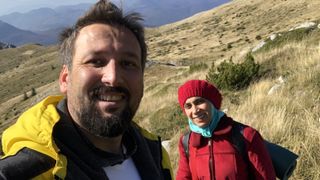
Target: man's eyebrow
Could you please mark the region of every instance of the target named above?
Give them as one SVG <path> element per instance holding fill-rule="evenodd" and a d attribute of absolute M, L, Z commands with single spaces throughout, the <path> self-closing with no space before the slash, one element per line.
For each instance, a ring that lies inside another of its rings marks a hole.
<path fill-rule="evenodd" d="M 97 50 L 98 51 L 93 51 L 86 54 L 84 55 L 89 56 L 97 56 L 108 55 L 109 53 L 109 52 Z M 139 54 L 136 53 L 131 51 L 125 51 L 123 52 L 119 52 L 122 54 L 128 57 L 133 58 L 137 58 L 137 59 L 139 58 Z"/>
<path fill-rule="evenodd" d="M 139 54 L 136 53 L 131 51 L 127 51 L 123 52 L 123 54 L 129 57 L 136 58 L 138 59 L 139 58 Z"/>
<path fill-rule="evenodd" d="M 90 56 L 88 57 L 93 56 L 101 56 L 107 54 L 105 52 L 101 51 L 90 51 L 92 52 L 88 52 L 84 54 L 86 58 L 87 57 Z"/>

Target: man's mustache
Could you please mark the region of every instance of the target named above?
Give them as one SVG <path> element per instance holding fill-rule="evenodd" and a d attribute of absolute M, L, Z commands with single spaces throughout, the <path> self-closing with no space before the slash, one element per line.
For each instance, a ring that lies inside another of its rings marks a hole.
<path fill-rule="evenodd" d="M 125 95 L 125 99 L 129 100 L 130 99 L 130 95 L 129 90 L 123 87 L 119 87 L 103 86 L 99 86 L 95 88 L 90 92 L 90 94 L 92 98 L 96 97 L 96 96 L 101 94 L 113 92 L 117 93 L 121 93 Z"/>

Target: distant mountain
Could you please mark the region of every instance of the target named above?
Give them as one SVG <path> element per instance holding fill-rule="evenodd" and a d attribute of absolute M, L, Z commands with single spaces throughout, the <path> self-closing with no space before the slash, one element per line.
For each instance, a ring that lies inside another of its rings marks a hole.
<path fill-rule="evenodd" d="M 139 12 L 144 16 L 145 20 L 145 24 L 150 27 L 160 26 L 166 24 L 167 24 L 181 20 L 191 16 L 199 12 L 211 9 L 231 1 L 229 0 L 160 0 L 133 0 L 131 1 L 126 1 L 126 4 L 124 4 L 124 9 L 131 11 L 135 11 Z"/>
<path fill-rule="evenodd" d="M 142 14 L 145 19 L 145 24 L 148 26 L 158 26 L 166 24 L 180 20 L 190 16 L 198 12 L 210 9 L 230 1 L 231 0 L 201 0 L 197 1 L 193 0 L 174 0 L 176 1 L 168 0 L 130 0 L 123 4 L 123 7 L 126 12 L 136 11 Z M 91 4 L 84 3 L 82 4 L 66 6 L 61 6 L 53 9 L 49 8 L 42 8 L 33 10 L 26 13 L 12 13 L 4 16 L 0 16 L 0 20 L 1 20 L 21 29 L 33 31 L 44 31 L 61 27 L 69 26 L 75 22 L 77 18 L 83 14 L 91 5 Z M 115 3 L 120 5 L 120 3 L 116 2 Z"/>
<path fill-rule="evenodd" d="M 51 34 L 43 32 L 43 34 L 40 34 L 25 30 L 22 30 L 2 21 L 0 21 L 0 41 L 9 43 L 10 44 L 20 45 L 28 43 L 32 43 L 49 44 L 56 43 L 57 39 L 53 33 Z"/>
<path fill-rule="evenodd" d="M 0 21 L 1 20 L 21 29 L 33 31 L 46 31 L 51 29 L 55 29 L 60 27 L 64 27 L 68 26 L 74 22 L 91 4 L 81 4 L 73 6 L 65 6 L 59 7 L 55 9 L 47 8 L 42 8 L 30 11 L 26 13 L 13 13 L 6 15 L 0 17 Z"/>
<path fill-rule="evenodd" d="M 0 25 L 3 26 L 0 30 L 0 40 L 18 45 L 26 43 L 39 43 L 44 45 L 57 43 L 57 34 L 65 27 L 72 25 L 92 4 L 84 3 L 79 5 L 61 6 L 53 9 L 49 8 L 42 8 L 33 10 L 26 13 L 17 13 L 17 12 L 2 16 L 0 16 L 0 20 L 3 21 Z M 183 19 L 201 11 L 211 9 L 222 4 L 231 1 L 229 0 L 201 0 L 197 1 L 193 0 L 174 0 L 176 1 L 168 0 L 131 0 L 123 4 L 123 9 L 127 12 L 132 12 L 133 11 L 141 13 L 145 20 L 144 24 L 150 27 L 163 25 Z M 119 1 L 114 3 L 120 5 Z"/>

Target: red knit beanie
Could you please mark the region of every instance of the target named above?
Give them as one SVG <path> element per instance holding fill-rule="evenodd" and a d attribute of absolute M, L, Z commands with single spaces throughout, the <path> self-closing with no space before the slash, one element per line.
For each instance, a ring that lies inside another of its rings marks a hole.
<path fill-rule="evenodd" d="M 188 98 L 198 96 L 196 97 L 201 97 L 206 99 L 210 101 L 215 107 L 215 108 L 220 109 L 222 100 L 222 97 L 218 89 L 213 85 L 204 80 L 189 80 L 179 87 L 178 92 L 178 100 L 181 108 L 184 112 L 184 104 Z"/>

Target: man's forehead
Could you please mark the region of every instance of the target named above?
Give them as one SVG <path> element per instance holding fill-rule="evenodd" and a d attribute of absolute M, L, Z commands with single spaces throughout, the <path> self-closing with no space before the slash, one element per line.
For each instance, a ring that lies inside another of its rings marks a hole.
<path fill-rule="evenodd" d="M 124 27 L 115 25 L 116 26 L 112 26 L 107 24 L 96 24 L 92 24 L 82 28 L 79 33 L 75 42 L 75 54 L 86 54 L 84 55 L 89 56 L 100 54 L 113 52 L 115 50 L 120 53 L 129 57 L 133 57 L 140 60 L 141 58 L 141 50 L 140 45 L 138 41 L 130 30 Z"/>
<path fill-rule="evenodd" d="M 139 48 L 139 53 L 140 51 L 140 44 L 134 34 L 128 28 L 121 26 L 116 26 L 118 25 L 113 26 L 106 24 L 92 24 L 82 28 L 79 32 L 75 41 L 76 46 L 78 44 L 89 43 L 91 44 L 100 41 L 112 42 L 111 43 L 117 42 L 122 44 L 126 46 L 136 47 Z"/>
<path fill-rule="evenodd" d="M 112 36 L 116 37 L 132 35 L 134 36 L 132 32 L 127 28 L 123 26 L 117 25 L 113 25 L 98 23 L 94 23 L 96 24 L 91 24 L 84 27 L 79 31 L 79 35 L 86 34 L 93 36 L 93 35 L 96 36 L 105 37 Z"/>

